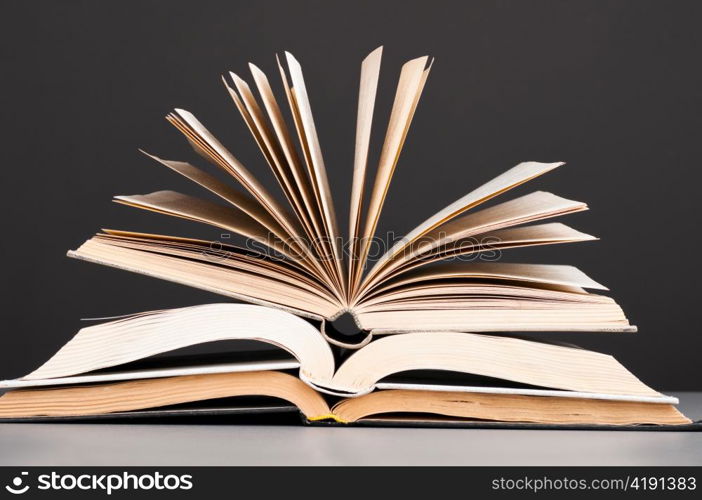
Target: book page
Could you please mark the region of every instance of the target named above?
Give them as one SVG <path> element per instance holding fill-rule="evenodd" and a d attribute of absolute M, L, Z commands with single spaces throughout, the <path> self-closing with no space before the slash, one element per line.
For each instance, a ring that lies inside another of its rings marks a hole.
<path fill-rule="evenodd" d="M 98 234 L 93 238 L 114 247 L 119 247 L 158 254 L 211 264 L 219 268 L 230 268 L 245 272 L 253 276 L 263 277 L 298 288 L 330 301 L 336 300 L 333 293 L 324 282 L 317 279 L 303 268 L 297 268 L 288 261 L 272 259 L 267 259 L 262 255 L 255 256 L 245 253 L 245 250 L 230 246 L 215 246 L 204 244 L 179 243 L 155 240 L 144 237 L 139 238 L 133 237 L 119 236 L 113 232 L 109 234 Z"/>
<path fill-rule="evenodd" d="M 380 282 L 392 269 L 417 259 L 426 254 L 466 238 L 479 236 L 484 233 L 518 225 L 587 210 L 585 203 L 565 199 L 549 193 L 539 191 L 454 219 L 428 232 L 412 244 L 407 246 L 402 252 L 385 261 L 383 268 L 377 271 L 375 275 L 367 280 L 357 295 L 357 299 L 362 298 L 364 290 Z"/>
<path fill-rule="evenodd" d="M 427 66 L 428 57 L 424 56 L 407 62 L 402 67 L 384 143 L 382 149 L 374 183 L 369 200 L 367 213 L 360 240 L 359 261 L 353 281 L 356 285 L 360 281 L 363 271 L 363 267 L 368 255 L 372 239 L 375 233 L 380 215 L 399 156 L 411 124 L 417 105 L 430 70 Z"/>
<path fill-rule="evenodd" d="M 509 301 L 499 300 L 485 301 L 465 300 L 460 303 L 444 307 L 437 304 L 432 307 L 425 307 L 426 301 L 420 301 L 401 307 L 389 307 L 375 306 L 382 310 L 357 311 L 356 316 L 362 328 L 370 330 L 373 336 L 422 332 L 451 331 L 462 332 L 487 332 L 499 334 L 507 334 L 513 332 L 540 332 L 547 333 L 580 332 L 631 333 L 638 331 L 636 326 L 631 325 L 620 307 L 615 303 L 592 304 L 525 301 Z"/>
<path fill-rule="evenodd" d="M 659 393 L 644 384 L 611 356 L 586 350 L 505 337 L 449 332 L 433 332 L 429 333 L 411 333 L 381 338 L 369 344 L 353 354 L 338 368 L 331 385 L 334 389 L 351 393 L 368 393 L 380 380 L 389 375 L 411 370 L 444 370 L 468 373 L 547 388 L 581 392 L 620 395 L 660 397 Z"/>
<path fill-rule="evenodd" d="M 470 393 L 453 391 L 443 392 L 400 390 L 377 391 L 357 398 L 343 400 L 331 409 L 343 421 L 355 422 L 372 415 L 381 415 L 385 413 L 397 413 L 398 408 L 407 413 L 423 413 L 447 416 L 462 419 L 508 422 L 526 422 L 550 424 L 629 425 L 646 424 L 669 425 L 684 425 L 692 422 L 670 404 L 652 404 L 648 402 L 603 400 L 552 396 L 547 398 L 531 395 Z"/>
<path fill-rule="evenodd" d="M 308 169 L 314 190 L 318 197 L 326 239 L 326 245 L 331 251 L 328 257 L 332 259 L 331 263 L 336 273 L 337 282 L 341 291 L 345 290 L 345 283 L 339 237 L 340 237 L 332 195 L 323 158 L 301 67 L 299 63 L 291 53 L 285 52 L 286 59 L 292 84 L 290 91 L 292 98 L 291 102 L 294 109 L 293 114 L 297 116 L 297 122 L 300 127 L 300 139 L 306 152 L 306 158 L 309 162 Z"/>
<path fill-rule="evenodd" d="M 294 260 L 300 260 L 296 252 L 278 238 L 273 238 L 263 226 L 239 209 L 235 207 L 225 206 L 212 202 L 172 191 L 160 191 L 143 195 L 121 195 L 114 198 L 116 202 L 134 207 L 204 223 L 224 229 L 254 240 L 273 249 Z"/>
<path fill-rule="evenodd" d="M 223 266 L 217 255 L 213 256 L 205 252 L 198 252 L 186 259 L 166 253 L 158 253 L 128 248 L 102 241 L 98 237 L 87 241 L 76 250 L 68 252 L 68 256 L 141 274 L 196 288 L 251 303 L 264 305 L 274 308 L 292 312 L 300 316 L 320 321 L 324 318 L 335 317 L 343 307 L 339 302 L 325 296 L 318 291 L 313 292 L 306 290 L 298 283 L 291 285 L 286 279 L 267 277 L 260 269 L 246 268 L 234 260 L 225 260 L 229 265 Z"/>
<path fill-rule="evenodd" d="M 95 415 L 162 407 L 198 401 L 241 396 L 268 396 L 283 399 L 292 403 L 309 419 L 324 418 L 330 414 L 329 407 L 321 396 L 294 376 L 274 371 L 257 371 L 246 373 L 227 373 L 194 375 L 113 383 L 78 387 L 9 391 L 0 398 L 0 418 L 18 418 L 36 416 L 64 416 Z"/>
<path fill-rule="evenodd" d="M 159 368 L 136 370 L 121 370 L 117 367 L 112 371 L 45 379 L 24 380 L 20 379 L 0 381 L 0 389 L 24 389 L 36 387 L 51 387 L 63 385 L 96 384 L 129 380 L 136 380 L 193 375 L 199 375 L 223 373 L 234 373 L 273 370 L 286 370 L 299 369 L 299 362 L 292 360 L 282 360 L 208 364 L 200 364 L 167 368 Z"/>
<path fill-rule="evenodd" d="M 191 143 L 196 145 L 196 151 L 231 175 L 260 202 L 264 208 L 288 233 L 290 237 L 298 239 L 301 235 L 295 221 L 286 217 L 286 210 L 238 160 L 234 155 L 225 148 L 197 119 L 192 113 L 182 109 L 176 109 L 174 113 L 167 116 L 168 121 L 176 127 Z"/>
<path fill-rule="evenodd" d="M 359 236 L 363 207 L 363 201 L 372 123 L 382 56 L 382 46 L 376 49 L 367 56 L 362 63 L 361 70 L 357 117 L 354 160 L 352 186 L 350 198 L 349 227 L 349 250 L 348 289 L 351 290 L 354 286 L 357 265 L 359 267 Z"/>
<path fill-rule="evenodd" d="M 71 376 L 119 365 L 188 346 L 223 340 L 251 339 L 269 343 L 286 349 L 299 361 L 302 373 L 315 378 L 331 378 L 334 370 L 334 359 L 330 348 L 317 329 L 302 319 L 283 311 L 245 304 L 207 304 L 140 315 L 83 328 L 49 360 L 36 370 L 21 379 L 26 380 L 46 379 Z"/>
<path fill-rule="evenodd" d="M 142 151 L 147 156 L 208 190 L 241 210 L 280 238 L 285 239 L 287 234 L 277 221 L 250 195 L 239 191 L 228 184 L 221 181 L 217 178 L 206 172 L 186 162 L 166 160 Z"/>
<path fill-rule="evenodd" d="M 592 241 L 599 239 L 593 236 L 576 230 L 562 223 L 548 223 L 528 226 L 515 227 L 482 233 L 476 238 L 472 237 L 460 238 L 433 251 L 429 251 L 407 259 L 394 259 L 368 286 L 359 304 L 367 304 L 367 295 L 372 293 L 373 288 L 401 274 L 425 265 L 429 265 L 445 259 L 461 259 L 470 258 L 479 254 L 487 254 L 486 261 L 496 257 L 500 251 L 523 247 Z"/>
<path fill-rule="evenodd" d="M 308 238 L 313 244 L 309 245 L 302 241 L 293 241 L 295 247 L 305 254 L 312 267 L 330 283 L 336 283 L 336 276 L 328 261 L 321 258 L 318 245 L 314 244 L 318 239 L 315 229 L 309 215 L 317 213 L 313 206 L 306 206 L 300 196 L 300 192 L 295 185 L 285 159 L 279 145 L 266 124 L 261 110 L 247 83 L 233 73 L 230 73 L 240 94 L 238 94 L 224 81 L 225 85 L 270 167 L 290 204 L 293 208 L 295 215 L 290 214 L 287 218 L 296 217 Z M 336 292 L 341 300 L 341 294 Z"/>
<path fill-rule="evenodd" d="M 385 264 L 387 260 L 396 255 L 428 232 L 464 212 L 519 185 L 546 173 L 562 165 L 562 162 L 552 163 L 526 162 L 519 164 L 511 169 L 474 190 L 455 201 L 429 218 L 409 232 L 403 239 L 399 241 L 375 263 L 366 276 L 366 282 L 372 278 Z"/>
<path fill-rule="evenodd" d="M 308 217 L 308 213 L 300 197 L 300 193 L 295 184 L 280 145 L 265 121 L 263 113 L 247 83 L 234 73 L 229 73 L 239 93 L 233 89 L 224 81 L 225 86 L 257 143 L 261 152 L 266 159 L 282 190 L 304 229 L 308 234 L 310 229 Z"/>
<path fill-rule="evenodd" d="M 421 269 L 408 273 L 389 282 L 376 293 L 380 295 L 381 291 L 399 287 L 409 284 L 415 284 L 426 281 L 456 279 L 468 285 L 470 280 L 493 280 L 516 281 L 528 283 L 559 285 L 602 290 L 608 290 L 605 286 L 598 283 L 573 266 L 561 265 L 508 263 L 498 262 L 471 262 L 455 263 L 449 262 L 447 263 L 440 263 L 428 269 Z"/>
<path fill-rule="evenodd" d="M 266 75 L 255 65 L 249 64 L 250 69 L 256 85 L 281 149 L 285 158 L 289 172 L 292 178 L 291 189 L 297 190 L 301 211 L 307 221 L 305 225 L 309 238 L 314 241 L 322 236 L 320 215 L 316 205 L 310 184 L 294 145 L 292 137 Z"/>

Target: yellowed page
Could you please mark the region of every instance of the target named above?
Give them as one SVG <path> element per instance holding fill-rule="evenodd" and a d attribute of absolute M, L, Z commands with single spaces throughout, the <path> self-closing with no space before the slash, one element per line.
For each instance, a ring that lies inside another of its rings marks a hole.
<path fill-rule="evenodd" d="M 247 84 L 234 73 L 230 73 L 241 95 L 239 95 L 224 81 L 226 87 L 274 174 L 294 211 L 295 215 L 289 214 L 285 217 L 291 220 L 296 217 L 305 233 L 311 241 L 315 241 L 315 233 L 309 222 L 309 210 L 300 199 L 298 190 L 293 184 L 294 180 L 290 177 L 290 173 L 279 145 L 266 124 L 261 110 Z M 334 271 L 325 260 L 319 258 L 319 252 L 315 252 L 317 246 L 307 244 L 303 241 L 291 241 L 291 245 L 306 256 L 306 260 L 315 269 L 317 273 L 331 283 L 337 282 Z M 341 300 L 341 292 L 336 292 Z"/>
<path fill-rule="evenodd" d="M 350 201 L 349 230 L 349 243 L 348 289 L 351 290 L 358 265 L 358 241 L 363 208 L 363 201 L 370 140 L 375 102 L 380 71 L 382 52 L 382 46 L 376 49 L 367 56 L 362 63 L 361 70 L 357 117 L 353 177 Z"/>
<path fill-rule="evenodd" d="M 234 73 L 229 73 L 240 95 L 225 83 L 225 85 L 245 120 L 284 193 L 303 226 L 308 226 L 306 212 L 287 165 L 285 155 L 265 120 L 263 113 L 247 83 Z"/>
<path fill-rule="evenodd" d="M 153 252 L 167 253 L 174 250 L 182 250 L 190 253 L 191 258 L 195 258 L 214 259 L 220 264 L 229 265 L 231 261 L 241 261 L 262 269 L 270 269 L 276 272 L 286 274 L 296 280 L 314 285 L 321 290 L 326 290 L 331 293 L 328 282 L 322 280 L 315 274 L 298 262 L 289 259 L 285 260 L 271 258 L 267 253 L 256 250 L 239 247 L 235 245 L 198 239 L 158 234 L 109 229 L 104 229 L 94 237 L 101 240 L 109 240 L 110 244 L 142 246 L 150 247 Z"/>
<path fill-rule="evenodd" d="M 311 210 L 319 220 L 318 226 L 319 236 L 312 241 L 326 268 L 330 269 L 334 277 L 332 283 L 341 290 L 343 280 L 339 272 L 339 268 L 332 263 L 334 252 L 328 234 L 324 217 L 321 196 L 315 177 L 313 162 L 300 111 L 294 89 L 289 85 L 287 75 L 277 54 L 276 59 L 285 92 L 303 155 L 307 178 L 315 204 L 316 209 Z"/>
<path fill-rule="evenodd" d="M 224 340 L 258 340 L 286 349 L 300 362 L 302 372 L 306 375 L 325 378 L 331 377 L 334 370 L 333 353 L 316 328 L 306 321 L 292 314 L 280 310 L 247 304 L 233 304 L 222 303 L 202 305 L 144 313 L 83 328 L 41 367 L 21 379 L 34 380 L 69 376 L 111 367 L 189 346 Z"/>
<path fill-rule="evenodd" d="M 442 310 L 466 308 L 479 309 L 486 304 L 494 304 L 494 307 L 507 308 L 530 304 L 541 304 L 549 308 L 569 302 L 580 303 L 614 303 L 613 298 L 593 293 L 587 293 L 581 288 L 556 285 L 540 286 L 520 286 L 514 283 L 505 282 L 464 284 L 448 281 L 442 281 L 430 284 L 420 283 L 388 291 L 378 296 L 368 298 L 362 305 L 354 309 L 357 313 L 416 309 L 431 310 Z"/>
<path fill-rule="evenodd" d="M 371 416 L 386 413 L 424 413 L 476 420 L 484 420 L 504 422 L 528 422 L 550 424 L 624 425 L 649 424 L 670 425 L 690 424 L 690 420 L 669 404 L 656 404 L 637 402 L 600 400 L 579 398 L 545 397 L 504 394 L 489 394 L 458 392 L 442 392 L 411 390 L 386 390 L 372 393 L 358 398 L 346 399 L 335 405 L 332 411 L 342 420 L 352 422 Z"/>
<path fill-rule="evenodd" d="M 497 257 L 496 252 L 522 247 L 582 242 L 597 240 L 594 236 L 578 231 L 562 223 L 549 223 L 510 228 L 482 233 L 477 236 L 459 239 L 436 250 L 420 254 L 413 258 L 404 260 L 394 259 L 378 276 L 368 287 L 360 300 L 359 305 L 366 304 L 374 288 L 402 274 L 422 266 L 432 264 L 445 259 L 462 259 L 473 258 L 480 262 L 488 262 Z M 477 254 L 489 255 L 485 258 L 477 257 Z"/>
<path fill-rule="evenodd" d="M 201 260 L 184 259 L 179 257 L 132 249 L 110 244 L 97 238 L 93 238 L 87 241 L 76 250 L 68 252 L 68 256 L 173 282 L 244 301 L 289 311 L 300 316 L 314 319 L 318 321 L 336 316 L 343 307 L 338 301 L 320 296 L 319 292 L 311 293 L 298 286 L 293 286 L 280 279 L 272 279 L 257 273 L 248 272 L 238 268 L 234 262 L 227 266 L 218 266 L 215 255 L 214 262 L 203 255 Z"/>
<path fill-rule="evenodd" d="M 281 239 L 285 239 L 287 234 L 277 221 L 271 217 L 269 213 L 262 207 L 258 201 L 248 194 L 240 192 L 228 184 L 223 182 L 206 172 L 188 163 L 179 161 L 165 160 L 158 157 L 142 151 L 147 156 L 196 183 L 230 203 L 244 212 L 263 226 Z"/>
<path fill-rule="evenodd" d="M 376 230 L 378 221 L 397 162 L 428 73 L 425 69 L 429 57 L 425 56 L 407 62 L 403 66 L 397 88 L 394 102 L 385 139 L 382 150 L 375 179 L 369 200 L 368 208 L 360 242 L 359 263 L 353 280 L 354 284 L 358 283 L 362 275 L 364 263 L 367 258 L 371 242 Z"/>
<path fill-rule="evenodd" d="M 302 136 L 307 147 L 311 164 L 312 182 L 318 192 L 321 209 L 321 213 L 328 240 L 328 245 L 332 250 L 333 265 L 337 273 L 338 280 L 342 290 L 345 290 L 345 280 L 343 276 L 343 260 L 341 254 L 338 226 L 330 187 L 320 145 L 304 80 L 301 67 L 299 63 L 292 54 L 286 52 L 286 59 L 292 83 L 292 91 L 301 126 L 303 132 Z"/>
<path fill-rule="evenodd" d="M 338 300 L 323 282 L 314 276 L 310 277 L 295 270 L 289 266 L 282 266 L 283 262 L 289 265 L 289 261 L 282 261 L 266 260 L 251 258 L 244 254 L 238 254 L 227 249 L 204 247 L 200 245 L 176 244 L 164 244 L 164 242 L 149 241 L 144 239 L 127 238 L 100 234 L 95 237 L 113 246 L 160 254 L 169 256 L 215 264 L 221 267 L 228 267 L 284 283 L 318 295 L 322 298 L 331 301 Z"/>
<path fill-rule="evenodd" d="M 300 232 L 294 221 L 284 215 L 288 212 L 239 161 L 236 157 L 223 146 L 197 119 L 192 113 L 182 109 L 176 109 L 174 114 L 167 116 L 168 120 L 186 136 L 190 141 L 198 146 L 198 151 L 204 153 L 205 157 L 229 173 L 247 189 L 261 204 L 278 223 L 289 233 L 290 237 L 299 238 Z"/>
<path fill-rule="evenodd" d="M 409 307 L 392 307 L 388 310 L 378 311 L 368 310 L 356 311 L 355 315 L 362 328 L 370 331 L 374 336 L 414 332 L 455 331 L 460 332 L 493 332 L 497 334 L 504 334 L 508 332 L 551 332 L 555 333 L 574 332 L 632 333 L 637 331 L 636 327 L 630 324 L 621 308 L 616 303 L 602 304 L 590 304 L 547 302 L 539 302 L 528 300 L 506 302 L 502 300 L 485 301 L 465 300 L 459 306 L 441 307 L 436 305 L 425 307 L 425 301 L 418 301 Z"/>
<path fill-rule="evenodd" d="M 332 385 L 336 390 L 344 390 L 352 393 L 367 392 L 381 379 L 391 374 L 411 370 L 445 370 L 468 373 L 549 388 L 591 393 L 640 396 L 661 396 L 658 392 L 645 385 L 612 356 L 585 350 L 512 338 L 451 332 L 431 332 L 390 336 L 374 341 L 355 353 L 340 366 L 333 378 Z"/>
<path fill-rule="evenodd" d="M 386 260 L 385 265 L 366 281 L 357 295 L 357 300 L 361 300 L 365 290 L 382 282 L 396 268 L 419 258 L 428 253 L 436 251 L 463 239 L 480 235 L 486 232 L 572 213 L 587 210 L 587 205 L 581 202 L 565 199 L 546 192 L 535 192 L 452 220 L 430 231 L 390 259 Z"/>
<path fill-rule="evenodd" d="M 380 296 L 383 290 L 399 287 L 408 284 L 417 284 L 424 281 L 429 281 L 449 279 L 459 279 L 463 282 L 476 279 L 483 280 L 487 279 L 506 280 L 579 287 L 592 289 L 607 290 L 607 288 L 593 280 L 577 268 L 566 265 L 531 264 L 493 262 L 464 262 L 458 263 L 449 262 L 437 264 L 429 269 L 420 269 L 405 274 L 387 283 L 375 293 Z"/>
<path fill-rule="evenodd" d="M 275 397 L 291 402 L 308 418 L 313 419 L 326 416 L 331 412 L 323 397 L 294 376 L 274 371 L 257 371 L 259 372 L 194 375 L 64 388 L 21 390 L 9 391 L 0 398 L 0 418 L 16 418 L 38 416 L 75 416 L 105 414 L 155 408 L 203 400 L 254 395 Z"/>
<path fill-rule="evenodd" d="M 490 199 L 534 178 L 544 174 L 562 165 L 562 162 L 553 163 L 523 162 L 455 201 L 429 218 L 409 232 L 403 239 L 399 241 L 375 263 L 364 280 L 369 281 L 385 264 L 391 258 L 428 232 L 464 212 Z"/>
<path fill-rule="evenodd" d="M 322 236 L 320 215 L 316 208 L 316 203 L 307 177 L 304 171 L 288 128 L 266 75 L 255 65 L 249 64 L 251 72 L 272 126 L 286 161 L 288 170 L 292 177 L 291 187 L 297 191 L 301 206 L 307 221 L 306 228 L 310 238 L 318 238 Z"/>
<path fill-rule="evenodd" d="M 292 138 L 266 76 L 262 71 L 253 64 L 249 64 L 253 77 L 287 163 L 287 167 L 292 178 L 291 187 L 297 191 L 301 206 L 301 210 L 305 220 L 304 227 L 312 249 L 316 255 L 329 276 L 328 281 L 332 283 L 341 298 L 341 293 L 337 275 L 337 270 L 327 258 L 331 253 L 331 248 L 323 243 L 327 240 L 321 213 L 321 205 L 310 183 L 311 179 L 304 170 L 294 144 Z M 296 110 L 292 109 L 296 125 L 300 127 L 299 114 Z M 286 94 L 290 96 L 290 91 L 284 79 Z M 307 149 L 303 144 L 302 148 L 305 152 Z M 301 132 L 300 139 L 305 135 Z M 290 106 L 294 104 L 291 99 Z"/>
<path fill-rule="evenodd" d="M 134 207 L 204 223 L 224 229 L 254 240 L 275 250 L 294 260 L 300 260 L 298 255 L 279 239 L 274 237 L 259 223 L 236 207 L 225 206 L 205 200 L 172 191 L 160 191 L 143 195 L 128 195 L 118 196 L 114 198 L 116 202 Z"/>

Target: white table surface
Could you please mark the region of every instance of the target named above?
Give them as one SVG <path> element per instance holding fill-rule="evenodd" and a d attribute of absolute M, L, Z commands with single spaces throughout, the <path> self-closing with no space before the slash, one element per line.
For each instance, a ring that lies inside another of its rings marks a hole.
<path fill-rule="evenodd" d="M 230 425 L 132 424 L 43 424 L 0 424 L 0 465 L 323 465 L 669 465 L 702 465 L 702 432 L 581 431 L 385 428 L 362 428 Z M 681 400 L 679 408 L 693 420 L 702 419 L 702 392 L 675 393 Z"/>

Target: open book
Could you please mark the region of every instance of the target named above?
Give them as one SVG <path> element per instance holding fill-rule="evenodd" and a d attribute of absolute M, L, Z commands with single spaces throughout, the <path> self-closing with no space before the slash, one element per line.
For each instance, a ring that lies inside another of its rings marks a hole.
<path fill-rule="evenodd" d="M 503 332 L 508 331 L 635 331 L 618 305 L 611 298 L 585 291 L 607 289 L 573 267 L 558 265 L 513 264 L 494 262 L 495 253 L 518 247 L 580 242 L 596 239 L 562 224 L 542 221 L 587 209 L 586 204 L 539 191 L 483 208 L 478 206 L 563 164 L 524 162 L 473 190 L 419 224 L 376 259 L 370 257 L 374 242 L 386 243 L 376 231 L 388 189 L 432 64 L 426 56 L 411 60 L 402 67 L 382 148 L 373 173 L 369 151 L 382 50 L 378 47 L 361 64 L 355 144 L 347 237 L 342 237 L 301 66 L 289 52 L 278 64 L 288 117 L 265 74 L 251 63 L 252 87 L 233 72 L 223 82 L 278 183 L 285 203 L 268 190 L 193 114 L 178 108 L 167 117 L 200 156 L 215 166 L 220 176 L 187 162 L 167 160 L 148 154 L 154 161 L 187 178 L 220 200 L 213 201 L 171 191 L 115 197 L 117 203 L 210 225 L 246 239 L 246 244 L 235 246 L 190 238 L 105 229 L 68 255 L 192 286 L 250 302 L 275 307 L 317 320 L 334 319 L 348 311 L 361 329 L 378 334 L 417 331 Z M 338 338 L 331 341 L 351 348 Z"/>
<path fill-rule="evenodd" d="M 247 304 L 213 304 L 143 313 L 84 328 L 39 369 L 19 379 L 0 382 L 0 389 L 11 389 L 0 398 L 0 419 L 110 415 L 137 415 L 146 409 L 161 415 L 185 409 L 236 407 L 237 397 L 262 396 L 286 401 L 299 409 L 306 421 L 367 422 L 468 422 L 485 421 L 572 425 L 683 425 L 691 422 L 673 406 L 678 400 L 651 389 L 610 356 L 573 347 L 549 344 L 504 336 L 450 332 L 407 333 L 378 339 L 339 362 L 318 329 L 306 320 L 280 310 Z M 255 340 L 279 347 L 285 355 L 268 354 L 263 357 L 205 363 L 206 357 L 198 356 L 197 361 L 157 357 L 181 348 L 224 340 Z"/>
<path fill-rule="evenodd" d="M 220 170 L 209 172 L 188 163 L 149 157 L 221 199 L 217 202 L 170 191 L 115 197 L 118 203 L 214 226 L 244 239 L 240 246 L 183 237 L 105 229 L 68 255 L 176 282 L 254 303 L 250 304 L 214 304 L 136 314 L 84 328 L 39 369 L 19 379 L 0 382 L 0 419 L 46 419 L 224 413 L 296 409 L 306 422 L 392 424 L 498 424 L 614 427 L 650 424 L 651 428 L 688 428 L 691 421 L 674 408 L 678 400 L 651 389 L 610 356 L 573 347 L 517 338 L 510 331 L 636 331 L 612 298 L 586 291 L 606 288 L 571 266 L 495 262 L 494 256 L 511 248 L 587 241 L 595 238 L 546 219 L 587 209 L 585 204 L 538 191 L 514 199 L 478 206 L 562 164 L 525 162 L 480 186 L 425 220 L 375 260 L 371 255 L 386 194 L 431 66 L 426 56 L 408 62 L 402 68 L 373 182 L 367 182 L 371 134 L 382 49 L 376 49 L 362 63 L 347 240 L 342 239 L 301 66 L 290 53 L 278 64 L 289 115 L 285 116 L 266 76 L 258 67 L 250 66 L 256 92 L 234 73 L 224 84 L 269 165 L 287 203 L 280 201 L 189 112 L 178 109 L 167 117 L 199 154 Z M 254 353 L 184 356 L 181 349 L 230 341 L 256 341 L 278 348 Z M 324 324 L 348 312 L 363 331 L 360 342 L 331 337 Z M 266 403 L 245 403 L 250 397 L 263 397 Z"/>

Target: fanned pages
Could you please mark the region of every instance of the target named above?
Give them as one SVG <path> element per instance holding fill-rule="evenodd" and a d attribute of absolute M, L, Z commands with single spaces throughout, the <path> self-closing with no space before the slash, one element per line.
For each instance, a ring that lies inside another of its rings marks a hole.
<path fill-rule="evenodd" d="M 526 161 L 489 181 L 427 218 L 380 256 L 371 255 L 369 247 L 384 236 L 376 233 L 381 213 L 404 144 L 432 66 L 429 55 L 411 59 L 401 67 L 378 161 L 370 159 L 383 48 L 377 47 L 361 62 L 353 162 L 349 162 L 350 191 L 348 241 L 342 241 L 329 178 L 301 64 L 289 51 L 276 60 L 284 94 L 277 100 L 271 80 L 259 66 L 249 63 L 252 83 L 232 72 L 224 79 L 225 87 L 285 198 L 278 201 L 253 171 L 246 168 L 192 113 L 178 108 L 167 117 L 200 155 L 229 175 L 231 184 L 188 162 L 149 157 L 195 183 L 220 200 L 216 202 L 170 191 L 115 197 L 119 203 L 222 228 L 244 237 L 244 248 L 200 255 L 205 244 L 177 236 L 114 231 L 99 234 L 68 255 L 208 290 L 245 301 L 273 306 L 321 320 L 333 320 L 348 312 L 365 333 L 356 347 L 366 344 L 372 333 L 455 330 L 464 332 L 565 331 L 634 331 L 621 308 L 610 298 L 592 293 L 586 289 L 607 290 L 575 270 L 568 271 L 574 280 L 554 280 L 565 267 L 506 264 L 499 262 L 503 253 L 523 247 L 592 241 L 596 238 L 557 223 L 542 223 L 547 219 L 586 210 L 588 205 L 539 190 L 480 209 L 476 207 L 564 164 Z M 354 347 L 354 343 L 331 337 L 331 342 Z"/>
<path fill-rule="evenodd" d="M 205 152 L 208 159 L 230 174 L 245 187 L 278 222 L 288 231 L 290 236 L 299 236 L 291 221 L 284 217 L 286 210 L 238 160 L 198 121 L 192 113 L 181 109 L 176 109 L 174 114 L 170 114 L 167 118 L 193 143 L 198 144 L 198 152 Z"/>
<path fill-rule="evenodd" d="M 284 156 L 284 162 L 281 158 L 281 163 L 283 167 L 287 166 L 288 173 L 287 177 L 291 193 L 298 192 L 297 196 L 291 195 L 299 205 L 300 215 L 305 221 L 305 226 L 310 240 L 316 241 L 322 237 L 321 221 L 319 212 L 314 209 L 316 203 L 310 182 L 305 172 L 299 156 L 296 150 L 292 137 L 266 75 L 255 65 L 249 64 L 251 72 L 279 144 Z"/>
<path fill-rule="evenodd" d="M 292 258 L 295 254 L 286 248 L 284 240 L 270 238 L 266 228 L 253 219 L 238 210 L 205 200 L 171 191 L 160 191 L 143 195 L 119 196 L 115 197 L 116 202 L 150 211 L 187 219 L 207 224 L 236 233 L 268 246 Z"/>
<path fill-rule="evenodd" d="M 357 300 L 362 299 L 365 290 L 380 281 L 396 267 L 418 259 L 424 254 L 444 248 L 468 238 L 486 234 L 493 231 L 521 224 L 534 222 L 557 216 L 586 210 L 587 206 L 583 203 L 564 199 L 547 192 L 537 192 L 455 219 L 425 234 L 423 238 L 404 251 L 401 255 L 390 257 L 383 269 L 377 272 L 374 277 L 368 280 L 363 289 L 357 295 Z"/>
<path fill-rule="evenodd" d="M 251 64 L 252 71 L 269 117 L 276 133 L 276 138 L 268 128 L 263 117 L 262 112 L 248 86 L 243 80 L 233 73 L 229 73 L 243 97 L 241 97 L 224 81 L 226 87 L 268 162 L 287 198 L 306 232 L 307 236 L 311 238 L 317 234 L 312 228 L 314 220 L 310 220 L 309 216 L 314 213 L 306 208 L 312 206 L 307 186 L 299 172 L 299 161 L 290 142 L 282 117 L 267 80 L 260 70 Z"/>
<path fill-rule="evenodd" d="M 517 247 L 581 242 L 595 240 L 593 236 L 577 231 L 561 223 L 550 223 L 492 231 L 481 234 L 479 239 L 471 236 L 458 238 L 442 247 L 421 252 L 417 252 L 417 255 L 395 260 L 382 271 L 382 280 L 376 278 L 366 286 L 364 294 L 373 289 L 373 283 L 388 281 L 393 277 L 419 267 L 452 258 L 469 258 L 477 254 L 482 254 L 487 258 L 495 258 L 504 250 Z"/>
<path fill-rule="evenodd" d="M 184 162 L 165 160 L 144 152 L 145 155 L 185 177 L 206 189 L 245 213 L 279 238 L 285 240 L 288 234 L 261 206 L 254 198 L 237 190 L 233 187 L 210 174 L 188 163 Z M 117 200 L 122 199 L 117 196 Z"/>

